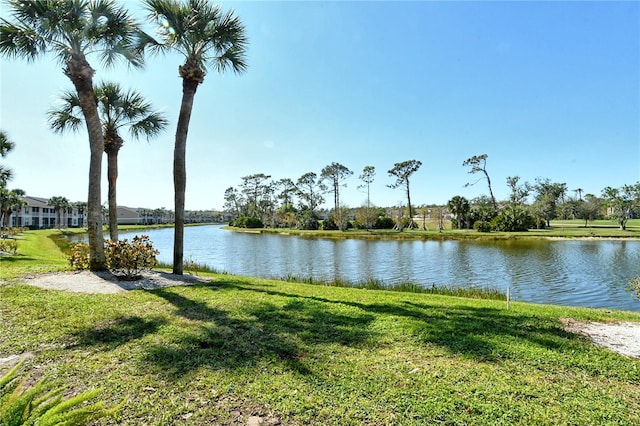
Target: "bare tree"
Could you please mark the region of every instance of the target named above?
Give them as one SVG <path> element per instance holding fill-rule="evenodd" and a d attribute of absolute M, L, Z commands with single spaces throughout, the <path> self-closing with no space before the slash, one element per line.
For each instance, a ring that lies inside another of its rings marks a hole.
<path fill-rule="evenodd" d="M 468 159 L 463 162 L 463 166 L 471 166 L 471 170 L 467 173 L 474 174 L 480 172 L 485 176 L 472 183 L 465 184 L 465 188 L 466 187 L 474 185 L 478 182 L 484 178 L 487 182 L 491 199 L 493 205 L 494 211 L 497 211 L 497 203 L 494 195 L 492 190 L 491 181 L 487 171 L 486 170 L 486 164 L 487 154 L 483 154 L 478 156 L 474 156 Z"/>

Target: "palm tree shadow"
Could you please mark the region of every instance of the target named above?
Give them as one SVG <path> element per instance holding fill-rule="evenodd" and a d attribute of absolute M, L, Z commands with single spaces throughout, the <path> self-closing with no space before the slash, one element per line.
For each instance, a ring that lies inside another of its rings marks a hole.
<path fill-rule="evenodd" d="M 410 332 L 421 344 L 436 345 L 445 349 L 451 353 L 486 362 L 494 362 L 511 356 L 504 342 L 508 341 L 514 343 L 527 341 L 539 348 L 563 352 L 572 352 L 584 349 L 580 338 L 564 330 L 562 326 L 552 321 L 541 322 L 539 317 L 515 313 L 497 308 L 477 307 L 462 305 L 451 305 L 444 308 L 435 304 L 400 301 L 396 303 L 369 303 L 338 300 L 315 296 L 303 296 L 275 290 L 265 290 L 235 283 L 230 285 L 239 290 L 259 292 L 297 299 L 309 299 L 322 304 L 326 303 L 350 306 L 376 316 L 380 315 L 401 317 L 409 320 L 408 325 Z"/>
<path fill-rule="evenodd" d="M 131 341 L 137 340 L 147 335 L 155 333 L 163 325 L 168 321 L 161 318 L 154 318 L 148 319 L 135 316 L 129 316 L 127 317 L 122 317 L 103 325 L 89 329 L 85 329 L 75 333 L 74 343 L 68 347 L 72 348 L 92 346 L 97 346 L 104 350 L 112 350 Z"/>
<path fill-rule="evenodd" d="M 328 312 L 322 304 L 311 301 L 292 300 L 283 307 L 265 303 L 248 307 L 241 317 L 231 316 L 223 310 L 210 307 L 204 302 L 193 300 L 169 289 L 161 289 L 151 292 L 175 306 L 175 313 L 190 322 L 186 328 L 174 333 L 171 343 L 157 344 L 150 348 L 146 357 L 147 364 L 158 370 L 177 378 L 197 368 L 228 369 L 254 365 L 262 361 L 278 363 L 300 374 L 309 375 L 314 374 L 306 361 L 309 345 L 332 343 L 351 346 L 363 345 L 375 339 L 371 332 L 365 332 L 367 324 L 373 320 L 373 315 L 367 314 L 348 315 Z"/>

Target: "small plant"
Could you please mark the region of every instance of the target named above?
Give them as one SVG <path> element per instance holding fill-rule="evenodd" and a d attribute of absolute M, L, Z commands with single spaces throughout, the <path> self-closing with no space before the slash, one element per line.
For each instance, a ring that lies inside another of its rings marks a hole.
<path fill-rule="evenodd" d="M 128 239 L 117 241 L 105 241 L 105 254 L 108 268 L 113 274 L 118 276 L 125 280 L 134 280 L 140 278 L 142 272 L 153 268 L 157 263 L 156 256 L 159 252 L 153 248 L 152 244 L 148 236 L 144 235 L 134 237 L 130 243 Z M 77 243 L 72 246 L 70 255 L 68 259 L 71 267 L 77 270 L 85 270 L 89 268 L 89 246 L 85 243 Z"/>
<path fill-rule="evenodd" d="M 19 363 L 8 372 L 0 378 L 0 426 L 36 425 L 40 426 L 59 425 L 84 425 L 97 419 L 114 415 L 122 406 L 106 409 L 103 402 L 89 402 L 98 396 L 102 391 L 98 389 L 82 393 L 69 399 L 64 399 L 62 394 L 66 389 L 57 382 L 44 378 L 31 387 L 27 387 L 27 378 L 21 380 L 18 371 L 23 363 Z"/>
<path fill-rule="evenodd" d="M 144 235 L 134 237 L 130 243 L 127 239 L 119 241 L 105 241 L 105 253 L 109 270 L 114 274 L 126 280 L 133 280 L 138 279 L 143 271 L 149 270 L 154 267 L 157 263 L 156 255 L 160 252 L 154 249 L 152 244 L 148 236 Z"/>
<path fill-rule="evenodd" d="M 491 231 L 492 227 L 491 223 L 486 221 L 479 220 L 474 223 L 473 228 L 479 232 L 481 232 L 486 233 Z"/>
<path fill-rule="evenodd" d="M 89 248 L 88 244 L 84 243 L 77 243 L 72 246 L 70 254 L 68 259 L 71 267 L 76 270 L 85 270 L 89 268 Z"/>
<path fill-rule="evenodd" d="M 18 243 L 16 240 L 12 239 L 3 239 L 1 240 L 0 241 L 0 252 L 2 252 L 16 254 L 18 247 Z"/>
<path fill-rule="evenodd" d="M 632 278 L 629 283 L 629 290 L 634 293 L 640 298 L 640 276 L 635 276 L 637 277 Z"/>

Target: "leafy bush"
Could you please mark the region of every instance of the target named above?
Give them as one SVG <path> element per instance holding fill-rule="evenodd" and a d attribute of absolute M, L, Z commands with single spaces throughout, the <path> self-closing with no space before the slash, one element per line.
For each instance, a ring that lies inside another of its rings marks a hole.
<path fill-rule="evenodd" d="M 103 402 L 89 402 L 101 393 L 100 389 L 85 392 L 69 399 L 64 399 L 61 394 L 66 390 L 57 383 L 46 378 L 40 380 L 31 387 L 27 387 L 27 379 L 19 380 L 18 370 L 23 363 L 19 363 L 0 379 L 0 426 L 36 425 L 41 426 L 66 425 L 85 425 L 97 419 L 113 415 L 119 410 L 120 406 L 109 409 L 105 408 Z"/>
<path fill-rule="evenodd" d="M 629 283 L 629 290 L 634 293 L 640 298 L 640 276 L 636 276 L 638 277 L 633 277 Z"/>
<path fill-rule="evenodd" d="M 105 241 L 105 253 L 109 270 L 115 275 L 119 276 L 127 280 L 131 280 L 139 278 L 142 272 L 150 269 L 157 264 L 156 256 L 159 252 L 155 250 L 148 236 L 144 235 L 134 237 L 130 243 L 127 239 L 119 241 Z"/>
<path fill-rule="evenodd" d="M 324 230 L 338 230 L 338 226 L 333 218 L 327 218 L 329 219 L 325 219 L 322 223 L 321 229 Z"/>
<path fill-rule="evenodd" d="M 389 217 L 378 217 L 375 222 L 374 226 L 372 227 L 375 229 L 393 229 L 395 225 L 395 223 L 393 219 Z"/>
<path fill-rule="evenodd" d="M 16 240 L 12 239 L 1 239 L 0 242 L 0 252 L 13 253 L 14 255 L 17 251 L 18 247 L 18 243 Z"/>
<path fill-rule="evenodd" d="M 157 264 L 156 256 L 159 252 L 153 248 L 152 244 L 147 235 L 135 236 L 130 243 L 127 239 L 120 241 L 105 241 L 105 253 L 108 269 L 114 274 L 126 280 L 133 280 L 139 278 L 142 272 L 150 269 Z M 77 270 L 85 270 L 89 268 L 89 246 L 85 243 L 77 243 L 72 246 L 69 261 L 71 267 Z"/>
<path fill-rule="evenodd" d="M 89 268 L 89 245 L 85 243 L 77 243 L 72 246 L 69 258 L 68 259 L 71 267 L 76 270 L 85 270 Z"/>
<path fill-rule="evenodd" d="M 482 233 L 491 232 L 492 228 L 491 223 L 489 222 L 479 220 L 474 223 L 473 228 L 479 232 L 484 232 Z"/>
<path fill-rule="evenodd" d="M 527 231 L 535 226 L 535 221 L 527 209 L 521 206 L 514 205 L 505 207 L 491 222 L 493 229 L 506 232 L 516 232 Z"/>
<path fill-rule="evenodd" d="M 259 219 L 255 217 L 241 216 L 230 222 L 230 226 L 242 228 L 263 228 L 264 226 L 263 222 Z"/>

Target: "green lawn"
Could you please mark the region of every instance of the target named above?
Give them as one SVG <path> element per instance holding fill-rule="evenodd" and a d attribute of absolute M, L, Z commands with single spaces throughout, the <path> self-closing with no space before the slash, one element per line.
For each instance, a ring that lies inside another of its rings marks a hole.
<path fill-rule="evenodd" d="M 114 423 L 123 425 L 156 424 L 186 425 L 245 424 L 247 416 L 272 414 L 288 425 L 394 425 L 455 424 L 640 425 L 640 362 L 597 347 L 583 338 L 563 331 L 561 318 L 607 321 L 626 320 L 640 321 L 640 313 L 536 305 L 512 302 L 508 311 L 505 302 L 431 295 L 330 287 L 212 274 L 207 285 L 108 295 L 85 295 L 33 288 L 13 282 L 0 286 L 0 358 L 21 354 L 33 354 L 26 364 L 37 377 L 45 372 L 65 381 L 73 394 L 96 387 L 104 388 L 103 398 L 110 406 L 127 399 Z M 64 257 L 59 251 L 57 256 L 37 258 L 35 254 L 25 254 L 43 270 L 64 268 Z M 1 269 L 5 277 L 32 270 L 28 260 L 7 262 L 3 256 Z"/>

